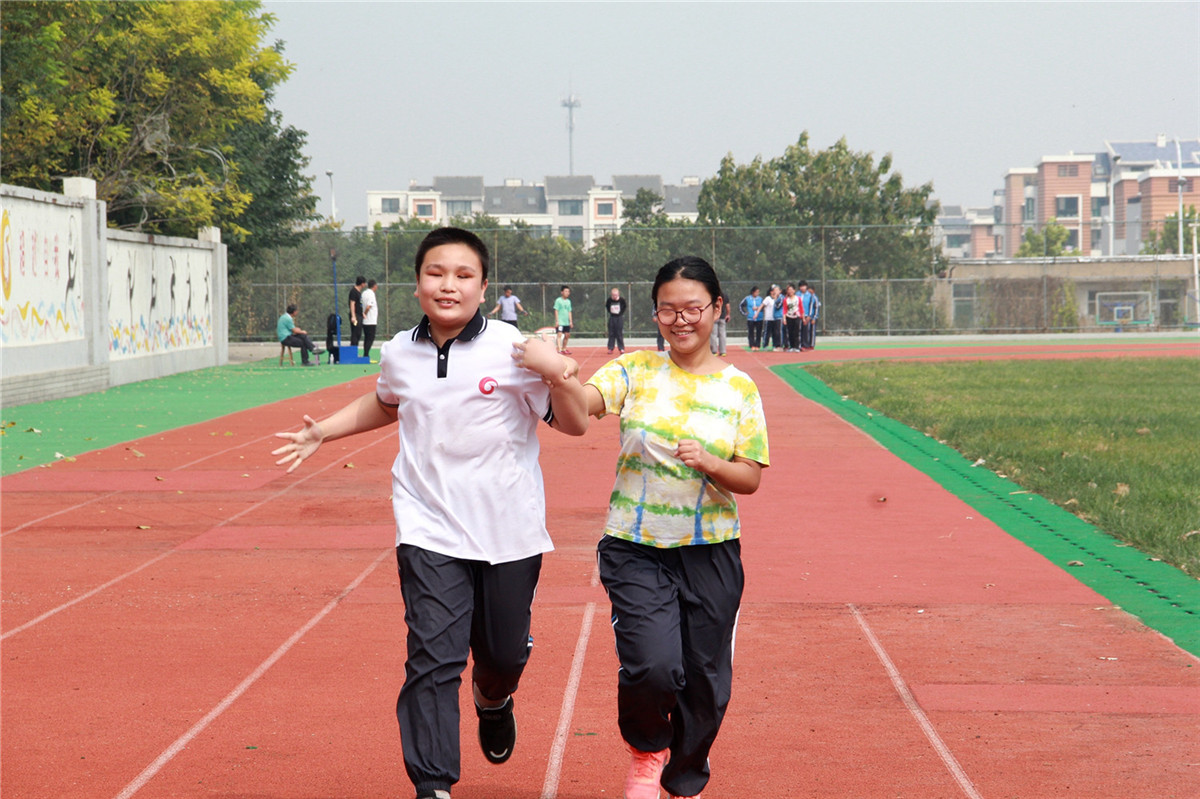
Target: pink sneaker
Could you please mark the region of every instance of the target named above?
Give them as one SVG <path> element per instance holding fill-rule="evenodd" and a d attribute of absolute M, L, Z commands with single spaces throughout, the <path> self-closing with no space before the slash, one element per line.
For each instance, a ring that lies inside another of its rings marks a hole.
<path fill-rule="evenodd" d="M 661 775 L 668 755 L 668 749 L 657 752 L 644 752 L 630 746 L 632 759 L 624 790 L 624 799 L 659 799 L 659 788 Z"/>

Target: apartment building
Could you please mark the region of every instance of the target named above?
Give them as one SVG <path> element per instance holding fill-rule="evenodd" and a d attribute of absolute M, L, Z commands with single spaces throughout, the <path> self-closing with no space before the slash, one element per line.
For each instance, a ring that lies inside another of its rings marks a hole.
<path fill-rule="evenodd" d="M 938 218 L 939 237 L 951 258 L 1013 257 L 1021 245 L 1026 229 L 1040 230 L 1051 218 L 1068 229 L 1067 247 L 1089 256 L 1138 255 L 1145 241 L 1160 228 L 1165 218 L 1179 213 L 1179 207 L 1200 206 L 1200 139 L 1176 140 L 1159 135 L 1154 141 L 1106 142 L 1103 152 L 1043 156 L 1035 166 L 1014 167 L 1004 175 L 1002 187 L 994 192 L 992 208 L 968 209 L 948 206 Z"/>
<path fill-rule="evenodd" d="M 385 228 L 403 221 L 413 219 L 439 224 L 481 213 L 494 217 L 504 226 L 522 223 L 545 235 L 555 235 L 590 246 L 596 238 L 621 228 L 625 199 L 632 199 L 640 188 L 646 188 L 663 198 L 663 210 L 669 218 L 695 221 L 698 217 L 699 178 L 687 177 L 678 185 L 666 185 L 659 175 L 614 175 L 611 184 L 598 184 L 592 175 L 576 176 L 546 176 L 541 183 L 526 184 L 522 179 L 506 179 L 502 185 L 486 186 L 482 177 L 435 177 L 430 185 L 421 185 L 413 180 L 407 190 L 372 190 L 367 192 L 368 230 L 380 225 Z"/>

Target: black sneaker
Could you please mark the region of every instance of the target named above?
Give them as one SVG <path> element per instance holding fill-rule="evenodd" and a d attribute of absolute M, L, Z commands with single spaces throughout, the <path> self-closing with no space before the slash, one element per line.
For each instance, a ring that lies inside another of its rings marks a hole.
<path fill-rule="evenodd" d="M 416 799 L 451 799 L 451 795 L 449 791 L 445 790 L 438 789 L 434 790 L 421 792 L 417 795 Z"/>
<path fill-rule="evenodd" d="M 493 764 L 505 763 L 511 755 L 515 744 L 517 732 L 513 708 L 513 699 L 511 694 L 503 706 L 495 708 L 480 708 L 476 703 L 476 709 L 479 720 L 479 738 L 481 747 L 486 759 Z"/>

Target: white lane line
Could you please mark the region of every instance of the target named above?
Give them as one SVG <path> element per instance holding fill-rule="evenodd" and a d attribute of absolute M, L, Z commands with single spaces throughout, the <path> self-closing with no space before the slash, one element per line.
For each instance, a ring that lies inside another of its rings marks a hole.
<path fill-rule="evenodd" d="M 264 661 L 229 694 L 190 729 L 165 750 L 117 795 L 117 799 L 127 799 L 135 794 L 180 752 L 238 699 L 279 660 L 310 630 L 339 605 L 345 597 L 361 584 L 387 556 L 394 553 L 394 549 L 385 549 L 375 560 L 320 611 L 294 633 L 271 655 Z"/>
<path fill-rule="evenodd" d="M 541 799 L 556 799 L 566 745 L 573 717 L 575 702 L 581 680 L 582 671 L 596 607 L 596 602 L 589 602 L 585 608 L 567 685 L 565 691 L 559 719 L 550 753 Z"/>
<path fill-rule="evenodd" d="M 58 510 L 41 517 L 27 521 L 9 530 L 0 532 L 0 538 L 4 537 L 53 518 L 121 493 L 118 489 L 98 495 L 69 507 Z M 209 459 L 234 452 L 239 449 L 263 442 L 273 437 L 274 434 L 268 434 L 252 441 L 245 442 L 210 454 L 188 463 L 173 467 L 168 471 L 175 472 L 182 471 Z"/>
<path fill-rule="evenodd" d="M 558 724 L 550 752 L 549 761 L 540 799 L 556 799 L 566 745 L 573 716 L 575 702 L 581 680 L 583 666 L 596 608 L 596 602 L 589 602 L 585 607 L 579 635 L 565 691 Z M 597 563 L 591 576 L 590 588 L 599 585 L 598 555 Z"/>
<path fill-rule="evenodd" d="M 913 696 L 899 671 L 889 657 L 857 607 L 851 603 L 848 607 L 867 638 L 872 648 L 885 669 L 904 705 L 915 719 L 949 771 L 958 783 L 964 794 L 972 799 L 984 799 L 941 738 Z"/>
<path fill-rule="evenodd" d="M 34 618 L 27 622 L 0 635 L 0 641 L 29 628 L 83 601 L 132 576 L 172 554 L 178 552 L 179 548 L 175 547 L 160 554 L 136 567 L 81 595 Z M 273 501 L 337 465 L 341 457 L 337 460 L 295 481 L 269 497 L 219 522 L 210 529 L 217 529 Z M 347 454 L 346 457 L 353 456 L 391 437 L 385 436 Z"/>
<path fill-rule="evenodd" d="M 176 550 L 168 550 L 134 568 L 83 594 L 30 620 L 19 626 L 4 632 L 0 637 L 0 642 L 35 625 L 78 603 L 88 599 L 133 575 L 162 560 L 174 552 Z"/>

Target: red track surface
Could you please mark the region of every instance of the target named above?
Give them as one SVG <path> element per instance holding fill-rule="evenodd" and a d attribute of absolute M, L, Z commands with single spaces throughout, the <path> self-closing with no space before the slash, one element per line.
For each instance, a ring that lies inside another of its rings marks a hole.
<path fill-rule="evenodd" d="M 396 446 L 390 430 L 333 443 L 292 476 L 273 465 L 271 432 L 309 413 L 319 418 L 372 385 L 363 380 L 6 477 L 3 481 L 2 789 L 4 797 L 408 797 L 392 706 L 403 675 L 403 621 L 391 542 L 388 468 Z M 709 799 L 772 797 L 1196 797 L 1200 791 L 1200 663 L 1072 579 L 845 422 L 794 394 L 764 367 L 793 356 L 736 352 L 732 359 L 752 374 L 764 394 L 773 458 L 760 492 L 742 502 L 748 585 L 739 628 L 733 704 L 713 754 Z M 512 761 L 495 768 L 479 755 L 470 719 L 464 722 L 463 775 L 455 799 L 619 798 L 627 759 L 615 727 L 616 662 L 603 592 L 594 585 L 594 555 L 615 462 L 615 421 L 603 419 L 583 440 L 543 434 L 550 527 L 559 549 L 546 560 L 534 618 L 535 653 L 517 698 L 521 737 Z M 951 354 L 972 357 L 1080 357 L 1079 345 L 1024 345 Z M 881 350 L 880 357 L 951 357 L 925 347 Z M 1180 354 L 1179 345 L 1149 345 L 1141 355 Z M 846 352 L 817 350 L 816 358 L 844 359 Z M 604 355 L 584 353 L 586 374 Z"/>

